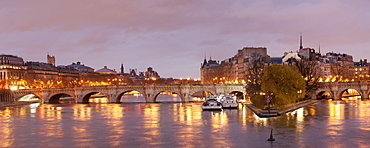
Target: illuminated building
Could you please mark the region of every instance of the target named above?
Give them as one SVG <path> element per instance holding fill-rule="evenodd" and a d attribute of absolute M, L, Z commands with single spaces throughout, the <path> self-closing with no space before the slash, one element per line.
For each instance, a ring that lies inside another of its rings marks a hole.
<path fill-rule="evenodd" d="M 311 48 L 304 48 L 310 50 L 309 56 L 305 56 L 300 54 L 303 52 L 293 52 L 285 53 L 284 57 L 282 62 L 285 64 L 292 64 L 304 59 L 308 60 L 309 61 L 305 64 L 310 64 L 311 61 L 316 61 L 317 63 L 317 70 L 320 77 L 324 80 L 328 79 L 333 80 L 335 77 L 336 81 L 341 80 L 350 80 L 354 78 L 354 64 L 352 56 L 347 54 L 341 54 L 330 52 L 331 53 L 326 53 L 326 55 L 322 55 L 319 53 L 315 53 L 315 50 Z M 302 50 L 301 48 L 300 51 Z"/>
<path fill-rule="evenodd" d="M 129 73 L 128 74 L 124 74 L 126 75 L 133 79 L 158 79 L 160 78 L 160 74 L 159 76 L 158 72 L 154 71 L 152 67 L 148 67 L 147 70 L 148 71 L 142 72 L 138 72 L 137 69 L 129 69 Z"/>
<path fill-rule="evenodd" d="M 66 66 L 62 65 L 59 65 L 58 67 L 57 65 L 58 71 L 59 76 L 66 77 L 78 77 L 79 75 L 79 71 L 73 67 Z"/>
<path fill-rule="evenodd" d="M 359 62 L 355 62 L 354 64 L 355 72 L 355 79 L 359 81 L 370 80 L 370 65 L 367 61 L 367 59 L 362 60 L 362 58 Z"/>
<path fill-rule="evenodd" d="M 154 71 L 152 67 L 148 67 L 146 72 L 145 73 L 145 77 L 148 78 L 152 78 L 150 79 L 156 78 L 154 79 L 160 78 L 159 74 L 155 71 Z"/>
<path fill-rule="evenodd" d="M 47 56 L 47 63 L 53 66 L 55 66 L 55 56 L 50 56 L 48 53 Z"/>
<path fill-rule="evenodd" d="M 320 66 L 322 71 L 321 76 L 324 79 L 335 79 L 335 81 L 340 81 L 351 80 L 355 78 L 355 70 L 354 65 L 353 58 L 351 55 L 330 52 L 325 55 L 321 57 L 320 58 Z"/>
<path fill-rule="evenodd" d="M 301 61 L 301 59 L 305 59 L 307 62 L 303 64 L 312 64 L 312 62 L 318 63 L 316 67 L 321 81 L 331 82 L 338 81 L 352 81 L 355 77 L 355 72 L 353 58 L 351 55 L 331 52 L 324 54 L 326 55 L 321 55 L 319 47 L 319 52 L 315 52 L 315 49 L 311 48 L 303 48 L 302 41 L 302 35 L 300 38 L 300 49 L 296 52 L 287 52 L 284 54 L 282 62 L 285 64 L 295 65 L 294 63 Z M 310 67 L 312 66 L 307 66 Z"/>
<path fill-rule="evenodd" d="M 118 73 L 114 70 L 106 68 L 108 67 L 106 66 L 103 67 L 103 68 L 96 71 L 94 72 L 101 74 L 112 74 L 116 75 Z"/>
<path fill-rule="evenodd" d="M 21 81 L 25 78 L 26 74 L 26 69 L 27 69 L 22 58 L 16 56 L 3 54 L 1 55 L 0 56 L 0 88 L 10 88 L 14 86 L 21 85 L 23 85 L 23 81 Z"/>
<path fill-rule="evenodd" d="M 57 67 L 51 65 L 51 64 L 40 62 L 35 62 L 29 61 L 24 64 L 28 67 L 27 68 L 28 77 L 29 79 L 32 74 L 32 79 L 44 79 L 53 80 L 57 80 L 59 76 L 59 71 Z"/>
<path fill-rule="evenodd" d="M 139 84 L 154 83 L 162 83 L 173 82 L 173 79 L 160 79 L 158 72 L 154 71 L 152 67 L 150 67 L 144 72 L 137 72 L 137 69 L 130 69 L 130 73 L 124 73 L 123 63 L 121 66 L 121 70 L 119 74 L 114 70 L 110 69 L 106 66 L 96 71 L 94 69 L 79 62 L 73 63 L 69 65 L 62 65 L 56 66 L 55 57 L 47 54 L 47 63 L 31 61 L 24 62 L 23 58 L 11 55 L 4 55 L 0 55 L 0 88 L 11 89 L 36 88 L 53 87 L 62 87 L 85 86 L 110 85 L 119 85 L 132 84 L 138 82 Z M 189 83 L 190 81 L 185 82 Z"/>
<path fill-rule="evenodd" d="M 283 57 L 282 59 L 282 63 L 286 64 L 290 64 L 298 62 L 300 59 L 301 61 L 301 58 L 298 53 L 299 52 L 285 52 Z"/>
<path fill-rule="evenodd" d="M 36 62 L 32 61 L 24 62 L 22 58 L 15 56 L 2 54 L 4 55 L 0 55 L 0 88 L 11 89 L 33 88 L 52 87 L 61 87 L 81 85 L 91 85 L 110 84 L 108 83 L 103 83 L 104 81 L 118 77 L 116 74 L 112 76 L 107 76 L 104 74 L 96 73 L 93 68 L 84 65 L 79 62 L 70 64 L 66 66 L 62 65 L 58 66 L 55 66 L 55 57 L 48 54 L 47 57 L 47 63 L 41 62 Z M 99 82 L 103 82 L 92 84 L 92 82 Z"/>
<path fill-rule="evenodd" d="M 352 81 L 356 78 L 357 80 L 361 79 L 362 80 L 369 77 L 369 68 L 365 65 L 361 66 L 359 64 L 355 65 L 353 61 L 353 57 L 350 55 L 331 52 L 321 55 L 319 46 L 319 52 L 317 52 L 312 48 L 303 48 L 302 41 L 302 36 L 300 36 L 300 43 L 299 50 L 295 52 L 285 52 L 283 58 L 271 58 L 267 54 L 267 49 L 264 47 L 245 47 L 239 51 L 236 55 L 220 62 L 210 58 L 209 60 L 204 59 L 200 69 L 201 79 L 201 83 L 206 84 L 234 83 L 253 82 L 252 74 L 249 73 L 255 59 L 259 59 L 254 63 L 264 63 L 265 65 L 271 63 L 279 63 L 291 65 L 295 65 L 303 59 L 306 60 L 299 64 L 308 64 L 307 68 L 315 68 L 317 72 L 317 76 L 321 82 L 332 82 L 339 81 L 343 82 Z M 367 63 L 367 61 L 362 61 L 362 63 Z M 264 66 L 260 66 L 262 70 Z"/>
<path fill-rule="evenodd" d="M 200 71 L 201 73 L 201 83 L 205 84 L 220 83 L 245 83 L 250 75 L 249 70 L 254 62 L 258 59 L 258 63 L 259 62 L 266 64 L 270 63 L 270 56 L 267 55 L 267 47 L 244 47 L 243 49 L 239 49 L 236 55 L 232 57 L 225 60 L 221 61 L 221 63 L 211 59 L 211 58 L 207 61 L 205 58 L 204 61 L 201 65 Z"/>
<path fill-rule="evenodd" d="M 205 58 L 204 61 L 201 65 L 201 71 L 200 69 L 201 75 L 201 82 L 204 83 L 211 83 L 215 78 L 222 77 L 222 72 L 220 71 L 224 70 L 220 67 L 218 66 L 220 65 L 217 61 L 213 60 L 212 60 L 211 56 L 210 59 L 207 61 Z"/>
<path fill-rule="evenodd" d="M 88 66 L 86 66 L 83 64 L 80 63 L 82 62 L 76 62 L 78 63 L 73 63 L 69 65 L 66 66 L 71 67 L 73 67 L 79 71 L 81 73 L 94 73 L 94 69 Z"/>

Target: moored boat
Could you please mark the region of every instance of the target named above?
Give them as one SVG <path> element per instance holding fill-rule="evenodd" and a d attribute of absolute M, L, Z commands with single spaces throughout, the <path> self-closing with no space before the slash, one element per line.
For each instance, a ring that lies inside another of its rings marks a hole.
<path fill-rule="evenodd" d="M 202 105 L 202 109 L 205 110 L 220 110 L 222 109 L 222 105 L 217 96 L 209 96 L 211 97 L 207 97 L 205 102 Z"/>
<path fill-rule="evenodd" d="M 223 96 L 222 96 L 220 100 L 221 103 L 223 108 L 237 108 L 238 106 L 238 102 L 236 96 L 232 96 L 227 95 Z"/>

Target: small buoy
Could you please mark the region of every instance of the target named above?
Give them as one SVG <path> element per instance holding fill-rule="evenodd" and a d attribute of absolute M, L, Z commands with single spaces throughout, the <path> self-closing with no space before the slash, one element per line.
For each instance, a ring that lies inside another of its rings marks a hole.
<path fill-rule="evenodd" d="M 271 129 L 270 138 L 266 141 L 275 141 L 275 139 L 273 137 L 272 133 L 273 129 Z"/>

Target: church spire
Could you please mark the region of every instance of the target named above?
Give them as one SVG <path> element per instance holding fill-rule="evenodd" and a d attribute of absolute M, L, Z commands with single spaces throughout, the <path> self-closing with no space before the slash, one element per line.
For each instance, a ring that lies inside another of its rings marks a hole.
<path fill-rule="evenodd" d="M 302 38 L 302 33 L 300 33 L 300 49 L 303 49 Z"/>
<path fill-rule="evenodd" d="M 122 75 L 124 75 L 124 67 L 122 62 L 120 69 L 121 76 Z"/>
<path fill-rule="evenodd" d="M 206 54 L 206 51 L 205 53 L 204 60 L 202 64 L 201 65 L 202 69 L 207 63 Z"/>

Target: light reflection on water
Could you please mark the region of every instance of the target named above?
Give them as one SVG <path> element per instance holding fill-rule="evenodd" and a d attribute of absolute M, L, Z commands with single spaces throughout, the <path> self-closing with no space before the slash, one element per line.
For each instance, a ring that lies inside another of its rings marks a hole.
<path fill-rule="evenodd" d="M 10 107 L 0 110 L 0 147 L 350 147 L 367 147 L 370 134 L 370 101 L 322 101 L 316 104 L 302 108 L 279 117 L 269 118 L 260 118 L 247 108 L 242 106 L 237 109 L 226 109 L 222 111 L 202 111 L 200 102 L 186 103 L 133 103 L 111 104 L 43 104 L 37 107 L 33 105 L 22 107 Z M 275 142 L 267 142 L 271 129 L 274 129 Z"/>

